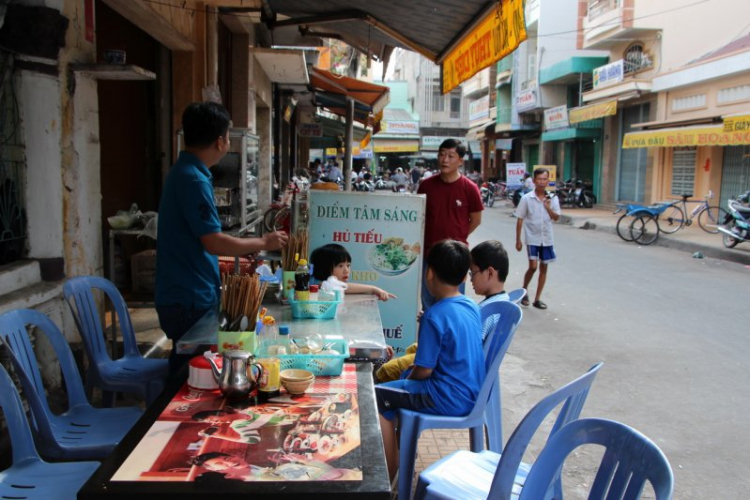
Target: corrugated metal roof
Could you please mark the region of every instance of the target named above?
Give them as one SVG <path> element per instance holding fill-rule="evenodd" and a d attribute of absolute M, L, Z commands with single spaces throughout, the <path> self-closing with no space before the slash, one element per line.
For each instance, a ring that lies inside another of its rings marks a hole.
<path fill-rule="evenodd" d="M 298 23 L 305 18 L 319 18 L 303 23 L 313 32 L 338 33 L 347 43 L 364 52 L 387 58 L 388 47 L 400 47 L 416 51 L 435 61 L 457 40 L 459 36 L 486 12 L 495 2 L 483 0 L 413 0 L 406 2 L 367 0 L 267 0 L 272 12 L 292 19 L 278 19 L 282 25 Z M 371 16 L 367 21 L 363 15 Z"/>

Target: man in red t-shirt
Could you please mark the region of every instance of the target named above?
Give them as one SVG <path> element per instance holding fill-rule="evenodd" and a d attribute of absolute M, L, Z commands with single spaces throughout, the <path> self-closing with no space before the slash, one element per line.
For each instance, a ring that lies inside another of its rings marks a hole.
<path fill-rule="evenodd" d="M 480 225 L 483 206 L 478 185 L 460 174 L 459 169 L 466 151 L 461 142 L 453 139 L 446 139 L 439 147 L 438 160 L 439 174 L 422 181 L 417 193 L 427 195 L 424 246 L 425 258 L 434 243 L 446 239 L 454 239 L 468 245 L 468 236 Z M 424 282 L 424 270 L 423 268 L 422 299 L 422 310 L 426 311 L 436 300 L 429 292 Z M 459 290 L 464 293 L 464 284 Z"/>

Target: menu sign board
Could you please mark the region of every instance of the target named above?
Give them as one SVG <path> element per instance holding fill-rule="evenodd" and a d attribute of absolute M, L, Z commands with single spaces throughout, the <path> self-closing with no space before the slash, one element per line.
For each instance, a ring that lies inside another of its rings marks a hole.
<path fill-rule="evenodd" d="M 421 195 L 397 194 L 370 194 L 320 191 L 310 191 L 310 251 L 330 243 L 336 243 L 345 247 L 352 257 L 350 282 L 374 285 L 396 295 L 398 298 L 379 302 L 383 330 L 387 343 L 393 347 L 396 356 L 403 355 L 407 347 L 416 341 L 416 335 L 422 268 L 422 251 L 425 215 L 425 197 Z"/>

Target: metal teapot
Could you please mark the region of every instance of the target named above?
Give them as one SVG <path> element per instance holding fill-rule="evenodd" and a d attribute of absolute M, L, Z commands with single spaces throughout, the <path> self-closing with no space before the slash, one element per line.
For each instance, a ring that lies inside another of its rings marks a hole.
<path fill-rule="evenodd" d="M 255 358 L 253 354 L 249 352 L 240 350 L 229 350 L 222 353 L 223 361 L 221 371 L 217 366 L 213 358 L 209 355 L 205 357 L 210 363 L 212 372 L 221 392 L 227 397 L 232 398 L 236 398 L 247 397 L 251 391 L 255 388 L 262 373 L 262 366 L 255 362 Z"/>

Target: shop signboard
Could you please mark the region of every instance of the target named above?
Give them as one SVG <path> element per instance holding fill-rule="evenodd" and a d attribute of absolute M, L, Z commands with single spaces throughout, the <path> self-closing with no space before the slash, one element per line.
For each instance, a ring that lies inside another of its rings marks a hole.
<path fill-rule="evenodd" d="M 570 109 L 568 113 L 570 123 L 573 124 L 615 115 L 617 111 L 617 100 L 611 100 L 603 102 Z"/>
<path fill-rule="evenodd" d="M 593 69 L 593 88 L 596 89 L 609 84 L 618 83 L 622 81 L 624 77 L 624 62 L 622 59 L 597 68 Z"/>
<path fill-rule="evenodd" d="M 558 107 L 549 108 L 544 110 L 544 124 L 545 130 L 551 130 L 563 128 L 567 128 L 569 126 L 568 115 L 568 110 L 566 105 L 556 106 Z"/>
<path fill-rule="evenodd" d="M 508 189 L 517 189 L 523 186 L 523 178 L 526 171 L 526 163 L 506 163 L 506 184 Z"/>
<path fill-rule="evenodd" d="M 508 151 L 512 150 L 512 145 L 513 139 L 511 138 L 507 138 L 509 139 L 496 139 L 495 144 L 495 149 L 498 150 L 504 150 Z"/>
<path fill-rule="evenodd" d="M 425 196 L 419 195 L 374 193 L 363 197 L 361 193 L 310 191 L 310 251 L 328 243 L 338 243 L 345 247 L 352 257 L 350 281 L 373 285 L 395 294 L 399 298 L 379 302 L 383 330 L 387 343 L 392 346 L 397 356 L 403 355 L 406 348 L 416 341 L 417 321 L 421 280 L 423 239 L 425 215 Z"/>
<path fill-rule="evenodd" d="M 419 142 L 415 140 L 379 139 L 375 138 L 374 146 L 373 148 L 375 152 L 380 153 L 407 152 L 415 152 L 419 151 Z"/>
<path fill-rule="evenodd" d="M 624 135 L 622 148 L 665 147 L 708 146 L 729 146 L 750 145 L 750 130 L 730 132 L 725 132 L 726 120 L 724 125 L 689 127 L 655 130 L 628 133 Z"/>
<path fill-rule="evenodd" d="M 725 117 L 723 121 L 723 132 L 729 133 L 740 132 L 745 132 L 750 131 L 750 115 L 739 115 L 737 116 Z"/>
<path fill-rule="evenodd" d="M 532 109 L 537 107 L 537 90 L 536 85 L 532 87 L 518 93 L 515 98 L 515 102 L 517 111 L 524 111 Z"/>
<path fill-rule="evenodd" d="M 443 60 L 441 66 L 442 88 L 443 94 L 447 93 L 485 68 L 495 63 L 516 49 L 527 37 L 524 16 L 524 0 L 500 0 L 475 27 L 462 38 Z"/>
<path fill-rule="evenodd" d="M 547 191 L 556 191 L 556 181 L 557 165 L 534 165 L 532 172 L 531 170 L 532 175 L 535 170 L 540 169 L 546 169 L 549 173 L 549 180 L 548 184 L 546 188 Z"/>
<path fill-rule="evenodd" d="M 436 151 L 438 150 L 440 145 L 446 140 L 451 139 L 458 140 L 463 142 L 461 139 L 453 137 L 443 136 L 423 136 L 421 139 L 421 150 Z"/>
<path fill-rule="evenodd" d="M 486 120 L 489 116 L 490 111 L 489 98 L 489 94 L 469 103 L 469 123 L 481 120 Z"/>
<path fill-rule="evenodd" d="M 419 121 L 413 120 L 382 120 L 380 133 L 395 134 L 406 134 L 419 135 Z"/>
<path fill-rule="evenodd" d="M 322 137 L 323 133 L 322 124 L 318 123 L 300 123 L 298 126 L 298 136 L 303 137 Z"/>

